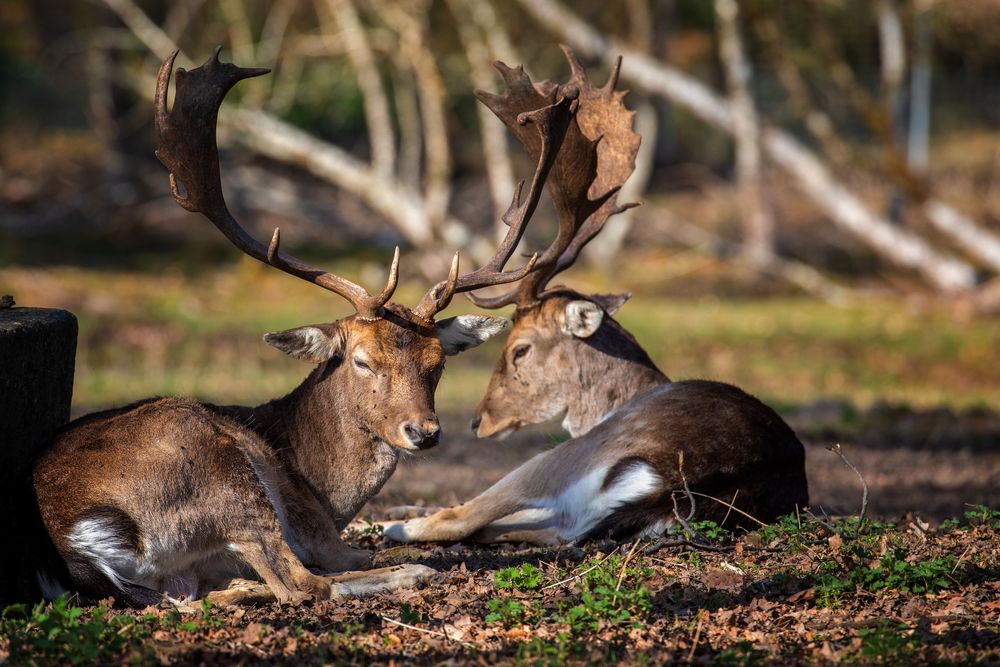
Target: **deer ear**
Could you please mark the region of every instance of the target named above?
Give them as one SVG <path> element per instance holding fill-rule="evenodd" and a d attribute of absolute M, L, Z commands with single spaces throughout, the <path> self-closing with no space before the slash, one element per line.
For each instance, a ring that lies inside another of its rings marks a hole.
<path fill-rule="evenodd" d="M 632 293 L 628 292 L 619 294 L 598 294 L 588 295 L 588 298 L 601 306 L 608 315 L 613 315 L 632 297 Z"/>
<path fill-rule="evenodd" d="M 316 324 L 290 329 L 285 331 L 269 333 L 264 336 L 265 342 L 293 357 L 313 363 L 321 363 L 342 354 L 344 347 L 344 337 L 340 327 L 335 324 Z"/>
<path fill-rule="evenodd" d="M 438 338 L 446 355 L 452 355 L 477 346 L 509 328 L 510 324 L 509 320 L 497 317 L 476 315 L 462 315 L 446 319 L 436 323 L 436 329 Z"/>
<path fill-rule="evenodd" d="M 561 327 L 563 333 L 580 338 L 586 338 L 594 334 L 601 325 L 605 312 L 601 306 L 589 300 L 576 300 L 568 303 L 563 313 Z"/>

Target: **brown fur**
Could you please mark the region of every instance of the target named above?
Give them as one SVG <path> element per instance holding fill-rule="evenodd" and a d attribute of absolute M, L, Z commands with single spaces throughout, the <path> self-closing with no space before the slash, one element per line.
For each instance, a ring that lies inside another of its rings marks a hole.
<path fill-rule="evenodd" d="M 566 303 L 584 297 L 564 288 L 547 291 L 543 300 L 533 307 L 516 312 L 514 322 L 485 394 L 477 409 L 478 436 L 487 437 L 514 428 L 564 416 L 564 424 L 572 436 L 584 433 L 606 415 L 646 389 L 670 381 L 654 364 L 632 335 L 610 317 L 606 317 L 597 332 L 585 339 L 560 334 Z M 517 352 L 527 344 L 529 351 L 516 359 Z"/>
<path fill-rule="evenodd" d="M 584 321 L 596 311 L 585 307 L 579 321 L 568 322 L 569 304 L 585 301 L 602 305 L 603 298 L 584 296 L 562 287 L 544 292 L 538 304 L 519 311 L 472 427 L 483 437 L 563 415 L 563 424 L 574 437 L 531 459 L 472 501 L 422 518 L 388 526 L 386 535 L 402 541 L 453 541 L 475 536 L 480 531 L 503 535 L 490 524 L 527 509 L 556 508 L 556 514 L 538 533 L 541 541 L 602 536 L 627 537 L 669 525 L 674 519 L 672 496 L 683 488 L 679 455 L 683 455 L 683 473 L 696 497 L 697 517 L 746 526 L 747 518 L 704 495 L 731 502 L 742 511 L 765 522 L 808 504 L 803 447 L 790 428 L 772 409 L 738 388 L 722 383 L 698 380 L 673 383 L 658 370 L 633 337 L 604 310 L 590 323 Z M 629 484 L 651 483 L 652 487 L 629 495 Z M 686 514 L 687 502 L 681 494 L 678 508 Z M 583 338 L 566 331 L 587 329 Z M 603 476 L 591 483 L 586 480 L 593 474 Z"/>
<path fill-rule="evenodd" d="M 330 583 L 306 570 L 302 562 L 330 572 L 366 566 L 368 554 L 341 543 L 339 532 L 394 471 L 400 451 L 435 445 L 439 431 L 433 395 L 444 365 L 444 344 L 456 348 L 451 320 L 424 328 L 412 323 L 401 306 L 389 305 L 381 319 L 369 320 L 354 316 L 335 322 L 269 335 L 268 340 L 288 353 L 321 362 L 299 387 L 288 395 L 255 408 L 211 405 L 180 398 L 149 399 L 124 408 L 88 415 L 69 424 L 35 465 L 34 482 L 45 525 L 70 569 L 72 587 L 93 598 L 113 594 L 129 604 L 148 604 L 161 591 L 188 590 L 210 578 L 241 575 L 247 566 L 263 578 L 280 600 L 300 599 L 309 594 L 327 596 Z M 145 568 L 124 567 L 123 581 L 111 581 L 91 552 L 73 541 L 81 525 L 98 525 L 100 535 Z M 406 424 L 419 430 L 424 441 L 407 440 Z"/>

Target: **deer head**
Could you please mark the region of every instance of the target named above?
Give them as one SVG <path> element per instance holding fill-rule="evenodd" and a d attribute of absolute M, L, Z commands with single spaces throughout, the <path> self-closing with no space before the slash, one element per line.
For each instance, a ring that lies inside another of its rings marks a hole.
<path fill-rule="evenodd" d="M 155 123 L 159 143 L 156 155 L 169 171 L 171 191 L 178 204 L 190 211 L 203 213 L 239 250 L 264 263 L 337 294 L 350 302 L 356 314 L 333 322 L 305 326 L 265 335 L 265 341 L 290 355 L 319 365 L 313 376 L 315 386 L 332 373 L 337 376 L 334 386 L 342 399 L 330 404 L 353 406 L 359 427 L 374 438 L 408 451 L 436 445 L 440 432 L 432 398 L 447 356 L 475 346 L 507 328 L 507 321 L 495 317 L 466 315 L 435 321 L 435 316 L 446 307 L 456 293 L 517 281 L 530 273 L 539 258 L 533 257 L 520 270 L 504 271 L 536 206 L 543 186 L 577 108 L 575 88 L 539 96 L 536 105 L 519 113 L 515 123 L 531 145 L 536 167 L 526 196 L 521 182 L 504 219 L 510 230 L 490 262 L 475 271 L 460 276 L 458 253 L 454 256 L 448 277 L 432 287 L 413 309 L 389 302 L 398 282 L 399 248 L 395 252 L 385 287 L 375 296 L 353 282 L 306 263 L 280 251 L 280 232 L 276 229 L 267 247 L 249 235 L 230 213 L 223 197 L 216 139 L 216 122 L 222 99 L 237 81 L 269 72 L 265 69 L 249 69 L 218 61 L 220 46 L 203 65 L 190 71 L 177 69 L 175 103 L 169 112 L 165 103 L 176 51 L 162 63 L 157 81 Z"/>
<path fill-rule="evenodd" d="M 471 426 L 480 437 L 506 433 L 523 425 L 542 422 L 568 412 L 572 403 L 581 401 L 580 381 L 612 372 L 622 359 L 653 368 L 652 363 L 633 338 L 610 317 L 631 295 L 583 295 L 563 287 L 545 288 L 554 276 L 572 266 L 584 246 L 598 234 L 611 216 L 637 204 L 618 204 L 617 193 L 632 172 L 640 138 L 631 130 L 634 113 L 623 106 L 624 91 L 615 91 L 621 60 L 616 63 L 605 86 L 596 89 L 572 51 L 564 45 L 563 50 L 572 70 L 569 83 L 558 85 L 548 81 L 533 85 L 522 72 L 500 68 L 510 90 L 502 97 L 486 97 L 485 103 L 510 127 L 510 108 L 531 107 L 531 96 L 541 90 L 563 90 L 569 88 L 578 91 L 579 109 L 571 123 L 547 184 L 558 215 L 558 236 L 540 256 L 530 274 L 514 289 L 492 299 L 469 295 L 476 304 L 487 309 L 515 304 L 512 329 Z M 530 154 L 533 147 L 515 131 Z"/>

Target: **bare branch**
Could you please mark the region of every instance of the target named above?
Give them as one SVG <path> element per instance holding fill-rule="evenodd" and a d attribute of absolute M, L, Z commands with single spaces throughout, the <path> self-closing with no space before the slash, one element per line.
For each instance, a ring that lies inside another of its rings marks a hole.
<path fill-rule="evenodd" d="M 418 193 L 394 181 L 381 178 L 366 165 L 336 145 L 320 140 L 264 111 L 257 110 L 223 108 L 220 114 L 220 128 L 226 128 L 228 138 L 260 154 L 286 163 L 295 164 L 359 197 L 374 210 L 392 222 L 408 240 L 418 246 L 425 246 L 433 239 L 429 226 L 424 223 L 423 201 Z"/>
<path fill-rule="evenodd" d="M 936 199 L 927 199 L 923 205 L 923 211 L 929 221 L 938 231 L 952 239 L 971 256 L 977 259 L 996 271 L 1000 272 L 1000 237 L 993 233 L 979 226 L 971 219 L 948 204 Z"/>
<path fill-rule="evenodd" d="M 253 33 L 243 0 L 219 0 L 218 6 L 224 18 L 228 35 L 229 49 L 235 62 L 252 62 L 256 61 Z"/>
<path fill-rule="evenodd" d="M 835 179 L 819 157 L 786 132 L 776 128 L 766 128 L 761 137 L 762 146 L 772 161 L 790 175 L 804 192 L 811 197 L 832 220 L 895 263 L 919 271 L 935 286 L 946 291 L 958 291 L 974 287 L 976 283 L 975 271 L 965 262 L 938 252 L 920 237 L 896 227 L 870 210 L 861 200 Z M 625 57 L 621 75 L 633 84 L 680 105 L 703 120 L 728 132 L 733 132 L 733 115 L 730 105 L 701 83 L 665 64 L 606 38 L 555 0 L 518 0 L 522 7 L 548 29 L 559 35 L 584 54 L 611 64 L 619 53 Z"/>
<path fill-rule="evenodd" d="M 380 178 L 391 178 L 395 171 L 395 136 L 388 104 L 382 82 L 366 32 L 352 0 L 324 0 L 323 4 L 317 7 L 322 27 L 329 32 L 327 22 L 322 20 L 324 13 L 320 7 L 325 7 L 334 18 L 340 29 L 339 36 L 347 45 L 347 55 L 356 73 L 358 85 L 364 98 L 364 108 L 369 137 L 373 170 Z"/>
<path fill-rule="evenodd" d="M 544 591 L 578 579 L 601 566 L 605 562 L 612 556 L 619 551 L 622 547 L 616 547 L 601 560 L 581 572 L 554 583 L 545 586 L 539 589 L 539 591 Z"/>
<path fill-rule="evenodd" d="M 162 30 L 131 0 L 103 0 L 106 5 L 117 14 L 133 34 L 142 41 L 159 60 L 165 59 L 177 48 L 173 40 Z M 180 64 L 184 66 L 190 66 L 190 60 L 180 53 Z"/>
<path fill-rule="evenodd" d="M 828 114 L 813 104 L 810 90 L 798 66 L 787 54 L 787 50 L 782 41 L 782 33 L 774 19 L 768 16 L 758 16 L 752 23 L 758 38 L 763 45 L 768 58 L 789 98 L 789 106 L 795 119 L 800 120 L 816 141 L 822 146 L 825 156 L 837 164 L 844 164 L 850 159 L 858 158 L 851 149 L 835 132 L 833 123 Z"/>
<path fill-rule="evenodd" d="M 508 32 L 494 10 L 490 0 L 464 0 L 470 11 L 470 17 L 484 37 L 488 44 L 494 60 L 500 60 L 506 62 L 525 62 L 525 59 L 520 56 L 512 43 Z"/>
<path fill-rule="evenodd" d="M 400 181 L 415 191 L 419 191 L 421 183 L 421 168 L 423 145 L 423 137 L 419 107 L 412 69 L 398 51 L 392 59 L 393 65 L 392 88 L 400 136 L 398 157 L 397 172 Z"/>
<path fill-rule="evenodd" d="M 704 540 L 700 535 L 690 524 L 691 519 L 693 518 L 696 510 L 696 503 L 688 484 L 683 468 L 684 460 L 683 451 L 678 453 L 678 471 L 681 477 L 683 488 L 683 492 L 689 503 L 689 509 L 687 517 L 681 517 L 676 496 L 677 492 L 671 492 L 671 498 L 673 505 L 673 513 L 675 518 L 685 531 L 690 535 L 695 542 L 704 542 Z"/>
<path fill-rule="evenodd" d="M 298 5 L 295 0 L 277 0 L 272 6 L 265 19 L 261 34 L 261 39 L 257 46 L 255 57 L 258 62 L 272 62 L 278 59 L 282 51 L 290 22 Z"/>
<path fill-rule="evenodd" d="M 759 140 L 759 125 L 755 105 L 751 96 L 750 66 L 745 54 L 740 35 L 738 21 L 739 10 L 735 0 L 715 0 L 720 59 L 724 65 L 730 105 L 733 113 L 733 134 L 736 145 L 736 171 L 744 233 L 743 251 L 745 260 L 752 266 L 765 266 L 774 255 L 774 224 L 773 213 L 764 193 Z"/>
<path fill-rule="evenodd" d="M 883 103 L 889 115 L 895 115 L 900 90 L 906 69 L 905 41 L 896 0 L 878 0 L 876 9 L 879 37 L 881 76 L 883 88 Z"/>
<path fill-rule="evenodd" d="M 163 22 L 163 32 L 167 35 L 179 35 L 185 33 L 191 23 L 201 10 L 205 3 L 205 0 L 182 0 L 170 3 L 165 20 Z"/>
<path fill-rule="evenodd" d="M 497 224 L 497 235 L 501 238 L 506 232 L 506 228 L 501 219 L 514 192 L 514 178 L 504 125 L 483 105 L 476 105 L 484 157 L 484 162 Z M 504 60 L 500 53 L 491 53 L 483 34 L 489 35 L 497 26 L 492 26 L 486 31 L 475 21 L 476 11 L 469 5 L 488 6 L 488 2 L 472 0 L 448 0 L 449 7 L 455 19 L 455 23 L 470 69 L 470 77 L 475 88 L 496 93 L 495 78 L 491 64 L 495 60 Z"/>
<path fill-rule="evenodd" d="M 737 492 L 734 496 L 733 501 L 728 502 L 713 496 L 707 494 L 691 491 L 692 495 L 708 499 L 727 507 L 727 517 L 730 511 L 734 511 L 751 520 L 761 527 L 765 527 L 767 524 L 750 514 L 740 509 L 733 504 L 737 495 L 739 490 L 737 488 Z"/>
<path fill-rule="evenodd" d="M 449 635 L 447 633 L 419 627 L 396 620 L 384 615 L 379 616 L 382 620 L 395 625 L 420 632 L 428 635 L 442 637 L 449 641 L 457 643 L 467 648 L 474 649 L 480 648 L 475 644 L 460 640 Z"/>
<path fill-rule="evenodd" d="M 640 201 L 643 197 L 653 170 L 659 127 L 658 110 L 650 99 L 630 96 L 630 103 L 635 109 L 635 131 L 642 139 L 635 157 L 635 169 L 618 193 L 622 201 Z M 595 265 L 608 267 L 620 252 L 634 221 L 634 209 L 627 209 L 610 219 L 600 234 L 590 244 L 589 257 Z M 653 45 L 654 18 L 647 0 L 626 0 L 629 21 L 628 41 L 636 50 L 649 54 Z"/>
<path fill-rule="evenodd" d="M 445 88 L 438 69 L 436 59 L 428 44 L 427 27 L 428 8 L 425 2 L 417 3 L 409 12 L 400 4 L 378 0 L 372 3 L 380 18 L 398 34 L 400 42 L 400 51 L 413 68 L 420 104 L 426 162 L 424 190 L 425 216 L 432 228 L 440 229 L 447 215 L 450 199 L 451 158 L 447 132 L 447 116 L 445 110 Z"/>

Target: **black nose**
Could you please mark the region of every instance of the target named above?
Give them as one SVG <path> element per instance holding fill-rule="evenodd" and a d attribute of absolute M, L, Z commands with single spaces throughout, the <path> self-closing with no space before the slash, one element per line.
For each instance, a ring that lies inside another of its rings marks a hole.
<path fill-rule="evenodd" d="M 470 423 L 470 427 L 473 433 L 477 435 L 481 422 L 482 418 L 479 414 L 472 419 Z"/>
<path fill-rule="evenodd" d="M 434 422 L 428 422 L 422 425 L 422 426 L 411 422 L 404 425 L 404 432 L 407 439 L 411 444 L 421 449 L 425 449 L 433 447 L 439 443 L 441 431 L 440 426 Z"/>

